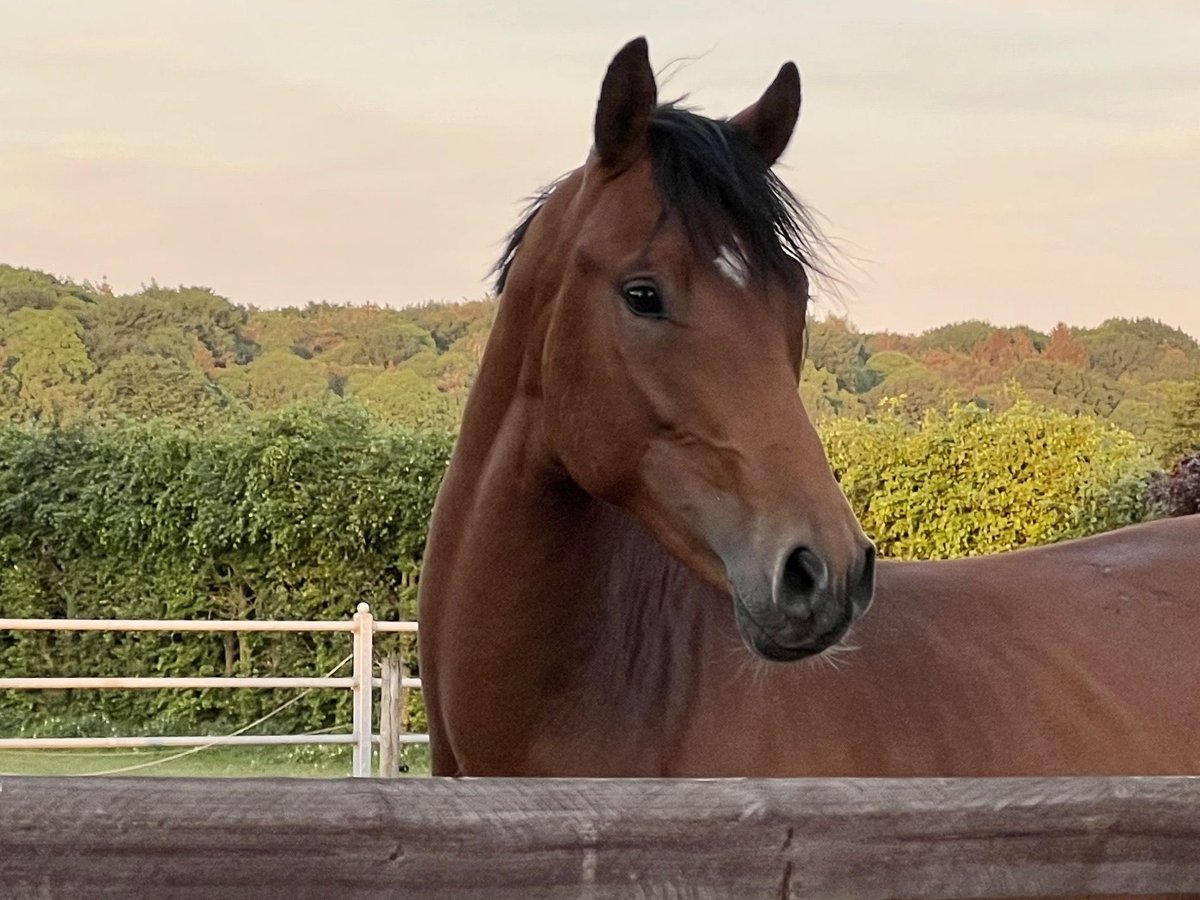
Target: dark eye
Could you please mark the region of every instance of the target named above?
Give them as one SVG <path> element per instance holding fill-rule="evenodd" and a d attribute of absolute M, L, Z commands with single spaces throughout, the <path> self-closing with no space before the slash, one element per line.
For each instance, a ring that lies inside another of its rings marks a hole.
<path fill-rule="evenodd" d="M 661 318 L 665 316 L 665 310 L 662 298 L 656 285 L 646 281 L 636 281 L 623 286 L 622 295 L 629 309 L 636 315 L 651 318 Z"/>

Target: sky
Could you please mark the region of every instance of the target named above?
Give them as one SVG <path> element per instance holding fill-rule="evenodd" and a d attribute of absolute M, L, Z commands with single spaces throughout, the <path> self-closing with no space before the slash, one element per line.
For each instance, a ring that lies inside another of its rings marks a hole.
<path fill-rule="evenodd" d="M 317 301 L 393 304 L 483 297 L 489 268 L 529 193 L 586 158 L 601 77 L 614 52 L 634 35 L 647 36 L 663 100 L 682 96 L 712 116 L 732 115 L 758 97 L 785 59 L 800 66 L 805 98 L 800 123 L 778 172 L 818 212 L 842 251 L 842 296 L 818 298 L 825 311 L 847 313 L 862 329 L 914 331 L 969 318 L 1048 329 L 1060 320 L 1088 326 L 1112 316 L 1151 316 L 1200 336 L 1200 294 L 1193 274 L 1200 243 L 1200 6 L 1196 0 L 773 0 L 642 2 L 354 0 L 0 0 L 0 261 L 133 291 L 144 283 L 205 285 L 239 303 L 268 308 Z"/>

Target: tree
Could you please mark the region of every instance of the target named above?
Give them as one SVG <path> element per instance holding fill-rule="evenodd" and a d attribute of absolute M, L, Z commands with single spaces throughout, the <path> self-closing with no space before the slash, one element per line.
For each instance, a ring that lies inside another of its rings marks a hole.
<path fill-rule="evenodd" d="M 1177 459 L 1190 454 L 1200 452 L 1200 375 L 1190 382 L 1184 384 L 1170 400 L 1169 425 L 1167 432 L 1164 436 L 1164 455 L 1169 459 Z"/>
<path fill-rule="evenodd" d="M 1052 331 L 1043 356 L 1045 360 L 1072 366 L 1081 369 L 1087 369 L 1089 362 L 1088 351 L 1084 345 L 1075 338 L 1071 328 L 1064 323 L 1059 322 Z"/>
<path fill-rule="evenodd" d="M 1038 353 L 1028 329 L 997 329 L 975 346 L 971 353 L 972 358 L 983 368 L 993 373 L 993 377 L 1003 375 L 1025 360 L 1034 358 Z"/>
<path fill-rule="evenodd" d="M 818 423 L 830 420 L 837 417 L 858 418 L 864 414 L 863 406 L 858 396 L 840 387 L 837 378 L 831 373 L 816 367 L 811 360 L 805 360 L 799 391 L 802 402 L 811 420 Z"/>
<path fill-rule="evenodd" d="M 447 432 L 457 431 L 462 405 L 461 400 L 440 391 L 409 368 L 398 367 L 377 372 L 360 368 L 351 372 L 345 383 L 344 396 L 354 399 L 370 412 L 385 421 L 413 428 Z"/>
<path fill-rule="evenodd" d="M 956 350 L 934 349 L 920 353 L 919 361 L 926 368 L 953 381 L 968 395 L 974 396 L 986 379 L 992 375 L 991 370 L 983 370 L 969 354 Z"/>
<path fill-rule="evenodd" d="M 866 348 L 869 354 L 893 350 L 902 352 L 912 356 L 919 353 L 920 349 L 917 345 L 917 339 L 912 336 L 899 334 L 887 331 L 866 335 Z"/>
<path fill-rule="evenodd" d="M 807 325 L 807 356 L 817 368 L 833 373 L 842 389 L 858 392 L 858 378 L 867 355 L 864 338 L 845 317 L 830 316 L 824 319 L 810 319 Z"/>
<path fill-rule="evenodd" d="M 1187 359 L 1195 359 L 1200 352 L 1194 339 L 1179 330 L 1152 319 L 1108 319 L 1097 328 L 1078 332 L 1079 339 L 1088 349 L 1091 367 L 1102 371 L 1113 379 L 1154 369 L 1164 349 L 1173 347 L 1182 351 Z"/>
<path fill-rule="evenodd" d="M 258 411 L 277 410 L 296 402 L 312 402 L 333 398 L 328 375 L 320 363 L 304 359 L 287 350 L 269 350 L 246 365 L 228 367 L 220 371 L 217 382 L 231 396 L 245 404 L 249 409 Z"/>
<path fill-rule="evenodd" d="M 1086 413 L 1107 417 L 1113 412 L 1122 399 L 1123 389 L 1110 379 L 1084 371 L 1066 363 L 1050 361 L 1044 358 L 1033 358 L 1023 361 L 1011 371 L 1010 378 L 1022 387 L 1029 398 L 1048 407 L 1070 413 Z"/>
<path fill-rule="evenodd" d="M 873 353 L 865 362 L 865 367 L 878 374 L 881 381 L 888 376 L 903 369 L 918 365 L 917 361 L 907 354 L 892 349 Z"/>
<path fill-rule="evenodd" d="M 92 409 L 91 416 L 97 422 L 113 422 L 125 418 L 143 421 L 162 418 L 178 424 L 196 427 L 215 425 L 228 405 L 228 399 L 221 389 L 202 372 L 177 360 L 158 356 L 130 355 L 116 360 L 90 381 L 87 387 L 87 398 Z"/>
<path fill-rule="evenodd" d="M 62 307 L 68 309 L 95 302 L 96 296 L 84 286 L 75 285 L 39 271 L 0 264 L 0 314 L 25 308 L 46 310 Z"/>
<path fill-rule="evenodd" d="M 1160 347 L 1158 357 L 1152 369 L 1147 374 L 1147 380 L 1163 380 L 1186 381 L 1200 375 L 1200 354 L 1190 354 L 1179 346 L 1165 344 Z"/>
<path fill-rule="evenodd" d="M 975 347 L 997 330 L 995 326 L 988 322 L 977 320 L 968 320 L 927 330 L 917 338 L 920 350 L 944 350 L 967 354 L 971 353 Z"/>
<path fill-rule="evenodd" d="M 271 313 L 256 312 L 251 322 L 252 334 L 275 350 L 288 350 L 306 358 L 321 358 L 325 363 L 344 367 L 357 366 L 388 367 L 398 365 L 421 352 L 436 349 L 434 338 L 426 328 L 414 322 L 401 311 L 371 306 L 360 307 L 338 306 L 323 303 L 310 305 L 303 310 L 289 309 Z"/>
<path fill-rule="evenodd" d="M 403 363 L 404 367 L 410 369 L 423 379 L 430 382 L 441 392 L 458 395 L 465 398 L 480 364 L 475 358 L 457 350 L 450 350 L 443 353 L 425 351 L 414 356 Z"/>
<path fill-rule="evenodd" d="M 486 334 L 493 324 L 498 308 L 497 301 L 490 299 L 457 303 L 432 303 L 409 306 L 398 311 L 399 315 L 430 333 L 439 353 L 444 353 L 470 334 Z"/>
<path fill-rule="evenodd" d="M 395 366 L 426 350 L 432 351 L 436 348 L 433 338 L 427 330 L 400 317 L 395 311 L 368 307 L 346 316 L 339 326 L 345 341 L 340 347 L 326 354 L 329 361 L 343 366 L 364 365 L 379 367 Z"/>
<path fill-rule="evenodd" d="M 18 406 L 22 417 L 47 424 L 61 424 L 77 420 L 83 413 L 81 398 L 84 383 L 95 370 L 81 338 L 82 328 L 79 321 L 65 310 L 24 307 L 0 320 L 0 344 L 5 356 L 10 392 L 15 380 Z"/>
<path fill-rule="evenodd" d="M 884 408 L 907 421 L 914 422 L 919 421 L 927 411 L 938 409 L 944 410 L 956 403 L 966 399 L 962 391 L 950 380 L 919 365 L 913 365 L 896 370 L 863 397 L 869 408 Z"/>
<path fill-rule="evenodd" d="M 242 330 L 248 319 L 247 311 L 208 289 L 198 287 L 170 289 L 152 285 L 134 295 L 102 299 L 82 316 L 87 329 L 85 337 L 92 359 L 102 369 L 114 360 L 129 354 L 149 354 L 169 356 L 185 361 L 204 362 L 209 369 L 251 360 L 258 352 L 257 346 Z"/>

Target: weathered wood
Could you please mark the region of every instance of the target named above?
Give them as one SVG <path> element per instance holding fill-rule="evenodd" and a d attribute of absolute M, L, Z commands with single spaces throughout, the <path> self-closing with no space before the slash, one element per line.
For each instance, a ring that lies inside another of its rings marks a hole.
<path fill-rule="evenodd" d="M 403 660 L 399 653 L 386 655 L 381 662 L 381 698 L 379 764 L 379 776 L 386 778 L 398 778 L 402 743 L 398 739 L 403 728 L 404 690 L 402 683 Z"/>
<path fill-rule="evenodd" d="M 0 892 L 6 897 L 269 897 L 336 896 L 471 897 L 988 897 L 1074 894 L 1200 892 L 1200 778 L 905 780 L 380 780 L 3 778 L 0 782 Z"/>

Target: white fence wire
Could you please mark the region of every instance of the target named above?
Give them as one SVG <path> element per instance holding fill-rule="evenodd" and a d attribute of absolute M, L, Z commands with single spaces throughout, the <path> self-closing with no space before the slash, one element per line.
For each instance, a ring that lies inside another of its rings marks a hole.
<path fill-rule="evenodd" d="M 374 675 L 373 637 L 378 633 L 416 633 L 417 622 L 376 620 L 367 603 L 360 603 L 351 621 L 241 620 L 39 619 L 0 618 L 0 631 L 213 632 L 346 632 L 353 637 L 351 676 L 255 677 L 230 676 L 224 677 L 0 677 L 0 690 L 60 690 L 246 688 L 350 689 L 353 693 L 352 729 L 349 733 L 292 735 L 237 733 L 223 736 L 197 735 L 128 737 L 0 738 L 0 750 L 245 746 L 250 745 L 352 745 L 352 774 L 357 777 L 371 776 L 372 746 L 381 740 L 372 730 L 374 690 L 383 686 L 383 679 Z M 405 732 L 392 736 L 398 743 L 427 744 L 429 735 Z M 420 678 L 401 677 L 400 688 L 421 689 Z"/>

